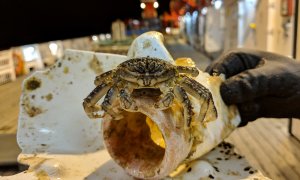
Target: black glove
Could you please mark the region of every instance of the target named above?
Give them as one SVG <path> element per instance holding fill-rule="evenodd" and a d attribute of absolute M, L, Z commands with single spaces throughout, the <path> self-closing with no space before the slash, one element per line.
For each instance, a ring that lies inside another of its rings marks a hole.
<path fill-rule="evenodd" d="M 236 104 L 238 107 L 242 120 L 240 126 L 246 125 L 247 123 L 261 117 L 286 118 L 300 118 L 300 63 L 287 57 L 267 52 L 240 49 L 240 50 L 231 51 L 222 56 L 206 69 L 206 72 L 213 74 L 225 74 L 227 79 L 222 84 L 220 89 L 222 98 L 227 105 Z"/>

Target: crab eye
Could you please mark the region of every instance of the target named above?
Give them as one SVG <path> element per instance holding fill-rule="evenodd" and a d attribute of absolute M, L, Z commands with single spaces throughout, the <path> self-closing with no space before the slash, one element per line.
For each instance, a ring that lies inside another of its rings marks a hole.
<path fill-rule="evenodd" d="M 156 67 L 154 62 L 150 62 L 148 65 L 148 68 L 149 72 L 153 72 L 153 69 L 154 71 Z"/>
<path fill-rule="evenodd" d="M 157 72 L 161 72 L 162 70 L 162 65 L 159 65 L 155 66 L 155 67 L 154 71 Z"/>
<path fill-rule="evenodd" d="M 134 70 L 137 72 L 142 74 L 146 72 L 145 71 L 144 67 L 143 67 L 140 65 L 136 66 L 135 66 Z"/>

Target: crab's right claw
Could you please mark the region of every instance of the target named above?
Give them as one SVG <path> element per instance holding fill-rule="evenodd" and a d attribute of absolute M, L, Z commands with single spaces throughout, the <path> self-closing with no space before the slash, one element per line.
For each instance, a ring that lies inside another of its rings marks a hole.
<path fill-rule="evenodd" d="M 162 98 L 158 101 L 160 102 L 155 103 L 154 106 L 157 109 L 163 110 L 169 108 L 173 102 L 174 100 L 174 95 L 171 89 L 168 93 L 164 94 Z"/>
<path fill-rule="evenodd" d="M 121 89 L 120 92 L 120 100 L 121 106 L 123 109 L 130 110 L 136 112 L 134 111 L 138 111 L 138 108 L 135 102 L 131 97 L 129 94 L 129 92 L 125 89 Z"/>
<path fill-rule="evenodd" d="M 97 103 L 107 92 L 110 88 L 110 84 L 108 83 L 103 83 L 99 85 L 84 99 L 83 106 L 83 107 L 87 115 L 91 118 L 101 118 L 104 116 L 97 113 L 95 113 L 101 110 L 102 110 L 101 106 L 97 105 Z"/>
<path fill-rule="evenodd" d="M 85 111 L 89 118 L 94 119 L 99 118 L 103 118 L 103 115 L 96 113 L 98 112 L 102 109 L 101 106 L 94 104 L 96 105 L 89 105 L 91 104 L 86 101 L 84 101 L 83 104 L 84 111 Z"/>

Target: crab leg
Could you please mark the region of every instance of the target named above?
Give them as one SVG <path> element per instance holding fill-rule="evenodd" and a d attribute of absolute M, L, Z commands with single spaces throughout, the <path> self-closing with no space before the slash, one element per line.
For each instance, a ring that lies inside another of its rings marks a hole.
<path fill-rule="evenodd" d="M 193 112 L 193 108 L 190 100 L 187 93 L 186 92 L 183 88 L 179 86 L 175 86 L 174 89 L 174 93 L 177 99 L 183 104 L 184 112 L 184 116 L 186 124 L 185 128 L 186 127 L 190 127 L 191 122 L 194 114 Z"/>
<path fill-rule="evenodd" d="M 119 109 L 117 110 L 118 112 L 115 112 L 113 105 L 113 104 L 117 98 L 118 92 L 117 88 L 115 87 L 113 87 L 109 89 L 107 93 L 101 106 L 104 111 L 111 116 L 114 120 L 118 120 L 123 118 L 124 117 L 120 114 L 119 113 L 118 115 Z"/>
<path fill-rule="evenodd" d="M 181 75 L 181 78 L 180 83 L 187 92 L 201 101 L 205 101 L 201 104 L 200 116 L 205 117 L 207 112 L 211 107 L 213 111 L 215 117 L 217 117 L 217 113 L 213 100 L 212 96 L 209 90 L 200 84 L 196 81 L 195 80 L 183 75 Z"/>
<path fill-rule="evenodd" d="M 103 117 L 101 116 L 94 112 L 101 110 L 101 107 L 95 104 L 104 96 L 104 95 L 110 88 L 110 84 L 104 83 L 102 83 L 102 84 L 98 86 L 84 99 L 83 106 L 86 113 L 90 118 L 99 118 Z"/>
<path fill-rule="evenodd" d="M 108 71 L 97 76 L 94 81 L 94 84 L 97 86 L 101 85 L 101 84 L 106 82 L 111 81 L 112 75 L 114 72 L 114 70 L 109 70 L 111 71 Z"/>
<path fill-rule="evenodd" d="M 190 74 L 194 77 L 198 76 L 199 72 L 199 71 L 196 67 L 182 66 L 176 66 L 177 71 L 180 73 L 185 73 Z"/>

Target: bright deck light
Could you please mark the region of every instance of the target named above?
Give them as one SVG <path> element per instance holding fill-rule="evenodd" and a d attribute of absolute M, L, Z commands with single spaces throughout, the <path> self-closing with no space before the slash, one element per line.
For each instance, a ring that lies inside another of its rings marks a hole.
<path fill-rule="evenodd" d="M 214 3 L 215 10 L 216 9 L 220 9 L 222 5 L 222 1 L 220 0 L 216 0 Z"/>
<path fill-rule="evenodd" d="M 153 5 L 154 8 L 158 8 L 159 7 L 159 3 L 158 2 L 154 2 Z"/>
<path fill-rule="evenodd" d="M 58 45 L 56 43 L 52 42 L 49 44 L 49 48 L 51 52 L 51 53 L 53 56 L 57 55 L 58 47 Z"/>

